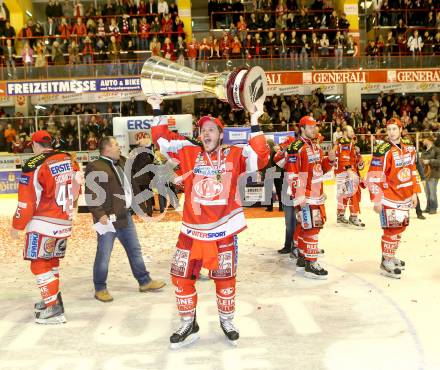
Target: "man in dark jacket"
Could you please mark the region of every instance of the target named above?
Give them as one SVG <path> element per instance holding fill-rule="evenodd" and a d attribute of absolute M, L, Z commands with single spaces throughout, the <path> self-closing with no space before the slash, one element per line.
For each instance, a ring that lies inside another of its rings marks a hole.
<path fill-rule="evenodd" d="M 427 206 L 425 212 L 431 214 L 436 214 L 438 205 L 437 194 L 437 187 L 440 176 L 440 149 L 434 145 L 435 138 L 431 136 L 426 136 L 423 141 L 426 150 L 423 152 L 421 157 L 427 171 L 425 171 L 426 181 L 425 189 L 427 200 Z"/>
<path fill-rule="evenodd" d="M 114 137 L 103 137 L 99 144 L 100 157 L 96 161 L 89 163 L 86 169 L 86 201 L 95 223 L 107 224 L 112 222 L 116 232 L 107 232 L 103 234 L 98 234 L 98 243 L 94 266 L 93 275 L 95 290 L 95 298 L 103 302 L 109 302 L 113 300 L 107 289 L 106 283 L 111 252 L 116 238 L 120 241 L 127 254 L 133 274 L 139 284 L 139 291 L 144 292 L 156 290 L 165 287 L 165 282 L 158 280 L 152 280 L 149 273 L 146 269 L 135 227 L 129 210 L 133 203 L 133 192 L 131 184 L 136 188 L 136 183 L 131 181 L 124 172 L 125 158 L 121 156 L 120 148 Z"/>

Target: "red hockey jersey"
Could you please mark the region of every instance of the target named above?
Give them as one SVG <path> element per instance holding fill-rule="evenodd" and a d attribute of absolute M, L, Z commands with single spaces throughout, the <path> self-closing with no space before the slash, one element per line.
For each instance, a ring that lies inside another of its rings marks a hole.
<path fill-rule="evenodd" d="M 367 176 L 367 182 L 370 193 L 370 197 L 373 202 L 382 204 L 391 208 L 406 209 L 411 208 L 411 199 L 413 194 L 421 192 L 415 161 L 416 152 L 414 146 L 410 145 L 402 140 L 400 144 L 400 147 L 389 142 L 385 142 L 375 147 L 372 159 Z"/>
<path fill-rule="evenodd" d="M 321 148 L 317 143 L 303 137 L 301 137 L 290 145 L 287 151 L 287 155 L 285 169 L 289 174 L 292 179 L 292 194 L 295 206 L 301 204 L 305 200 L 307 204 L 316 205 L 324 204 L 325 198 L 323 192 L 323 175 L 328 172 L 333 168 L 333 164 L 326 155 L 325 157 Z"/>
<path fill-rule="evenodd" d="M 160 124 L 152 128 L 153 141 L 163 154 L 179 164 L 184 186 L 185 199 L 181 232 L 194 239 L 206 241 L 220 240 L 229 236 L 237 234 L 246 228 L 246 224 L 238 190 L 239 181 L 243 173 L 256 171 L 265 167 L 269 159 L 269 150 L 263 132 L 252 133 L 248 144 L 242 147 L 224 145 L 217 151 L 209 155 L 204 151 L 201 143 L 169 131 L 167 124 Z"/>
<path fill-rule="evenodd" d="M 73 162 L 69 154 L 56 151 L 48 151 L 33 157 L 26 162 L 22 169 L 22 173 L 19 180 L 18 205 L 13 221 L 13 228 L 22 230 L 26 228 L 26 232 L 36 232 L 40 234 L 57 238 L 62 238 L 71 236 L 73 204 L 75 196 L 73 185 L 75 174 L 79 169 L 77 164 Z"/>
<path fill-rule="evenodd" d="M 336 156 L 335 171 L 336 176 L 341 173 L 345 172 L 349 168 L 356 172 L 363 169 L 363 162 L 361 156 L 357 153 L 356 148 L 354 141 L 347 138 L 340 138 L 334 148 Z"/>

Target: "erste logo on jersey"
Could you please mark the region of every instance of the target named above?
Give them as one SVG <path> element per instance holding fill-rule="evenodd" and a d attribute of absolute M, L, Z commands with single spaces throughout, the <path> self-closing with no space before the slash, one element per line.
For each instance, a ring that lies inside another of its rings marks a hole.
<path fill-rule="evenodd" d="M 61 174 L 72 171 L 71 162 L 69 161 L 64 161 L 62 162 L 58 162 L 54 164 L 49 166 L 49 169 L 51 173 L 54 177 Z"/>
<path fill-rule="evenodd" d="M 218 181 L 214 178 L 205 178 L 195 184 L 194 189 L 195 191 L 201 198 L 210 199 L 220 195 L 223 190 L 223 186 L 221 182 Z"/>

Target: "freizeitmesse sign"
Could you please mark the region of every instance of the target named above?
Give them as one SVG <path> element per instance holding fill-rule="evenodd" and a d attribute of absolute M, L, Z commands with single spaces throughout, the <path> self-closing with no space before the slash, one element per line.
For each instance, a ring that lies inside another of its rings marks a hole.
<path fill-rule="evenodd" d="M 103 78 L 101 79 L 88 79 L 66 80 L 24 81 L 10 82 L 6 82 L 6 93 L 8 96 L 27 95 L 62 94 L 70 94 L 75 93 L 79 94 L 86 93 L 95 93 L 117 91 L 140 91 L 140 78 Z"/>

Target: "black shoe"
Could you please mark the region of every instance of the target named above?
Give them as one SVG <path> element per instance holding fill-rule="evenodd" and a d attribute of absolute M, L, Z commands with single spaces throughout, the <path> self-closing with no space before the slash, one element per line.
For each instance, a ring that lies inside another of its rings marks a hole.
<path fill-rule="evenodd" d="M 432 212 L 428 209 L 426 209 L 421 212 L 423 213 L 428 213 Z"/>
<path fill-rule="evenodd" d="M 182 347 L 190 344 L 194 342 L 199 339 L 198 330 L 199 332 L 199 327 L 196 320 L 195 315 L 194 318 L 190 317 L 181 319 L 181 326 L 176 332 L 171 335 L 170 340 L 170 349 L 178 349 Z"/>
<path fill-rule="evenodd" d="M 281 249 L 277 251 L 280 254 L 289 254 L 291 252 L 291 248 L 289 245 L 288 247 L 286 246 Z"/>
<path fill-rule="evenodd" d="M 417 218 L 423 220 L 427 219 L 426 218 L 426 217 L 422 215 L 424 214 L 417 214 Z"/>
<path fill-rule="evenodd" d="M 236 345 L 236 342 L 239 338 L 239 333 L 237 329 L 235 327 L 232 321 L 232 319 L 220 319 L 220 325 L 224 333 L 231 344 Z"/>
<path fill-rule="evenodd" d="M 437 214 L 437 211 L 435 210 L 430 210 L 429 213 L 431 215 Z"/>
<path fill-rule="evenodd" d="M 328 271 L 322 268 L 317 261 L 306 261 L 305 264 L 305 271 L 304 276 L 308 278 L 324 280 L 327 279 L 328 275 Z"/>
<path fill-rule="evenodd" d="M 272 207 L 268 207 L 268 209 L 267 207 L 265 211 L 268 212 L 273 212 L 273 207 L 271 208 Z"/>

